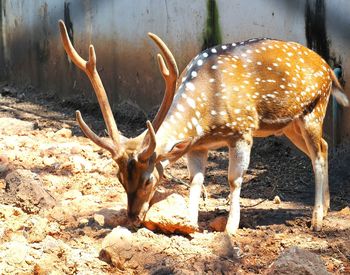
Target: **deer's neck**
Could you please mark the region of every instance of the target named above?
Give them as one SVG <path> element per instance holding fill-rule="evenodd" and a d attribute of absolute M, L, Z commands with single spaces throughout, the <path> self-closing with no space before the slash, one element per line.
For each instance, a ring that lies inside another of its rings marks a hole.
<path fill-rule="evenodd" d="M 179 138 L 174 126 L 171 126 L 171 123 L 166 120 L 165 119 L 162 125 L 159 129 L 156 135 L 157 145 L 156 151 L 157 155 L 162 155 L 170 151 L 173 147 L 176 144 L 180 141 L 190 136 L 186 135 L 181 135 L 182 138 Z"/>

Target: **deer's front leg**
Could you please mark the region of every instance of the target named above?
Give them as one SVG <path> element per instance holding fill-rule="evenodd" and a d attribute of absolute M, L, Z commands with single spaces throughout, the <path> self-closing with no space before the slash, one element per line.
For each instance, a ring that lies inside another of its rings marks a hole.
<path fill-rule="evenodd" d="M 239 140 L 234 146 L 229 148 L 229 160 L 228 179 L 230 187 L 230 206 L 229 215 L 226 227 L 226 232 L 231 235 L 235 234 L 239 226 L 240 216 L 240 197 L 241 185 L 243 181 L 243 177 L 244 173 L 247 169 L 249 164 L 252 141 L 251 139 Z"/>
<path fill-rule="evenodd" d="M 204 150 L 202 151 L 192 151 L 187 154 L 187 159 L 189 174 L 191 182 L 190 188 L 189 209 L 189 219 L 193 224 L 197 225 L 198 221 L 198 215 L 199 203 L 202 187 L 204 180 L 204 176 L 205 170 L 207 163 L 207 157 L 208 151 Z"/>

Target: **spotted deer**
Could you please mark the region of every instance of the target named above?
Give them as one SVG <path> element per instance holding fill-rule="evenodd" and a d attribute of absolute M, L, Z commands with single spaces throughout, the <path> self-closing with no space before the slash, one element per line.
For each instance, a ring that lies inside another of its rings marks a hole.
<path fill-rule="evenodd" d="M 60 22 L 61 35 L 66 52 L 75 64 L 87 74 L 92 83 L 100 105 L 110 138 L 104 139 L 97 136 L 84 122 L 78 110 L 77 120 L 85 135 L 98 145 L 109 151 L 119 167 L 118 178 L 125 189 L 128 199 L 128 216 L 137 221 L 142 220 L 147 210 L 156 188 L 162 177 L 164 168 L 186 154 L 190 178 L 189 219 L 197 225 L 199 202 L 209 150 L 225 146 L 229 148 L 228 180 L 230 189 L 230 206 L 226 232 L 233 235 L 238 228 L 240 216 L 240 192 L 244 174 L 249 164 L 253 137 L 264 137 L 274 135 L 285 135 L 302 151 L 311 159 L 315 176 L 315 202 L 312 217 L 312 226 L 314 230 L 321 230 L 323 218 L 327 213 L 330 203 L 328 181 L 327 152 L 328 144 L 322 137 L 322 126 L 330 93 L 341 105 L 348 106 L 348 100 L 329 65 L 315 52 L 297 43 L 264 38 L 229 44 L 219 45 L 203 51 L 192 60 L 179 77 L 175 60 L 166 45 L 155 34 L 149 34 L 150 38 L 155 41 L 164 56 L 158 55 L 159 66 L 166 83 L 166 90 L 162 104 L 153 122 L 147 121 L 147 130 L 135 138 L 127 139 L 119 133 L 101 81 L 96 70 L 96 58 L 93 46 L 90 46 L 89 61 L 83 60 L 76 52 L 70 42 L 63 21 Z"/>

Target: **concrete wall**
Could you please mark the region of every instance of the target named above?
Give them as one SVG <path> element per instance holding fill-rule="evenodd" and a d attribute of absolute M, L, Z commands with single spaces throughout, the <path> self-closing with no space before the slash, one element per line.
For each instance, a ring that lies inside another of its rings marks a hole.
<path fill-rule="evenodd" d="M 66 57 L 59 38 L 57 23 L 58 19 L 65 19 L 66 23 L 71 23 L 74 44 L 80 54 L 86 58 L 89 43 L 93 43 L 96 50 L 99 70 L 113 107 L 117 109 L 117 104 L 126 100 L 146 111 L 159 104 L 163 95 L 163 81 L 159 72 L 155 57 L 157 52 L 155 45 L 147 38 L 147 32 L 151 31 L 162 37 L 176 57 L 180 70 L 206 45 L 204 41 L 209 30 L 215 26 L 221 31 L 213 40 L 229 42 L 264 36 L 286 40 L 292 40 L 314 47 L 333 62 L 340 62 L 344 69 L 345 82 L 350 80 L 350 63 L 348 51 L 350 47 L 350 20 L 348 14 L 350 7 L 350 0 L 252 0 L 248 1 L 236 0 L 198 0 L 194 1 L 176 0 L 144 0 L 140 1 L 122 0 L 76 0 L 72 1 L 52 0 L 0 0 L 1 15 L 0 56 L 0 76 L 2 80 L 8 80 L 25 85 L 30 84 L 42 90 L 54 91 L 62 98 L 77 98 L 82 95 L 95 100 L 87 78 L 71 64 Z M 345 123 L 350 117 L 350 110 L 343 110 L 341 135 L 350 135 L 350 123 Z M 217 14 L 213 13 L 213 4 L 217 9 Z M 214 19 L 208 21 L 208 15 L 213 15 Z"/>

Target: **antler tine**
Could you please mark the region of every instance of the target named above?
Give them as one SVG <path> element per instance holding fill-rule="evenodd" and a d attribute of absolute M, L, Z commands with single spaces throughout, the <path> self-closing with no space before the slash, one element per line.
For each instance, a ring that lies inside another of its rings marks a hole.
<path fill-rule="evenodd" d="M 157 45 L 161 51 L 165 58 L 170 71 L 174 74 L 175 79 L 177 79 L 179 74 L 177 65 L 175 59 L 170 50 L 162 40 L 161 38 L 154 34 L 149 32 L 148 35 Z"/>
<path fill-rule="evenodd" d="M 164 57 L 158 53 L 157 58 L 160 69 L 166 84 L 166 88 L 164 96 L 160 107 L 152 123 L 154 128 L 155 132 L 157 132 L 165 117 L 172 103 L 175 92 L 176 86 L 176 82 L 178 78 L 179 74 L 176 62 L 174 57 L 169 49 L 161 39 L 156 35 L 152 33 L 148 33 L 149 37 L 155 42 L 161 51 Z"/>
<path fill-rule="evenodd" d="M 73 46 L 68 36 L 67 30 L 64 22 L 60 19 L 59 24 L 61 36 L 65 50 L 67 54 L 71 59 L 75 65 L 85 72 L 89 79 L 93 87 L 103 115 L 108 131 L 109 135 L 113 141 L 114 147 L 114 152 L 115 154 L 120 146 L 120 138 L 118 130 L 110 105 L 103 85 L 99 75 L 96 69 L 96 56 L 95 51 L 93 45 L 90 45 L 89 50 L 89 60 L 87 61 L 82 58 L 76 51 Z M 81 124 L 82 118 L 79 124 L 84 132 L 90 139 L 100 146 L 108 150 L 111 149 L 110 144 L 106 145 L 104 140 L 100 138 L 89 129 L 89 131 L 84 131 L 87 129 L 87 125 Z"/>
<path fill-rule="evenodd" d="M 68 36 L 67 30 L 65 24 L 62 20 L 59 20 L 59 25 L 61 36 L 62 41 L 66 52 L 68 56 L 69 56 L 76 66 L 78 66 L 81 70 L 86 71 L 86 65 L 87 61 L 82 58 L 81 57 L 76 51 L 71 42 Z"/>
<path fill-rule="evenodd" d="M 149 159 L 155 150 L 156 146 L 156 138 L 154 129 L 151 122 L 147 120 L 147 124 L 148 132 L 147 131 L 148 138 L 144 140 L 148 143 L 145 147 L 142 152 L 138 154 L 138 160 L 142 162 L 143 162 Z"/>
<path fill-rule="evenodd" d="M 111 153 L 112 154 L 112 158 L 115 158 L 117 155 L 117 151 L 115 150 L 115 146 L 107 140 L 101 138 L 94 133 L 85 122 L 82 117 L 80 111 L 76 111 L 76 119 L 80 127 L 86 136 L 91 140 L 97 145 L 105 149 Z"/>

